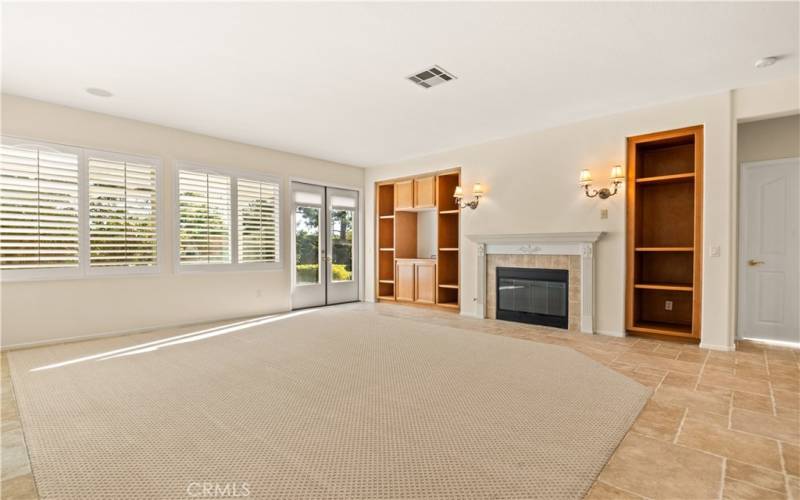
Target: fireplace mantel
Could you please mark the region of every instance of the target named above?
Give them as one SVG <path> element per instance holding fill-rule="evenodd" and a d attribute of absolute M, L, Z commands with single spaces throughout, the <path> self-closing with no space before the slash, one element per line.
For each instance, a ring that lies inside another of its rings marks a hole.
<path fill-rule="evenodd" d="M 581 255 L 581 314 L 580 331 L 586 333 L 594 334 L 594 275 L 595 245 L 604 232 L 567 232 L 565 233 L 525 233 L 503 234 L 484 234 L 466 235 L 467 239 L 477 244 L 478 309 L 480 317 L 486 318 L 486 255 L 491 254 L 530 254 L 553 255 Z"/>

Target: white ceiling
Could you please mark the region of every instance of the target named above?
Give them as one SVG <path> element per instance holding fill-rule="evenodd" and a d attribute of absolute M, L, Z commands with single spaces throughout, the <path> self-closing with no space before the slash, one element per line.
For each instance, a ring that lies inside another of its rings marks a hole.
<path fill-rule="evenodd" d="M 3 92 L 160 124 L 248 143 L 361 166 L 373 166 L 650 104 L 798 75 L 798 3 L 426 3 L 68 4 L 4 3 L 2 24 Z M 458 80 L 426 90 L 404 79 L 436 63 L 457 76 Z M 785 56 L 777 65 L 757 71 L 754 60 L 771 55 Z M 115 93 L 107 99 L 87 95 L 86 87 L 100 87 Z"/>

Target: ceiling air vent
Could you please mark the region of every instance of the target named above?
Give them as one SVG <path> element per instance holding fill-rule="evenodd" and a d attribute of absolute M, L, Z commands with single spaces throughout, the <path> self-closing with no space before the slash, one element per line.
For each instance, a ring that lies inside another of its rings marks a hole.
<path fill-rule="evenodd" d="M 422 87 L 426 88 L 430 88 L 449 81 L 456 79 L 456 77 L 439 66 L 434 66 L 430 68 L 414 75 L 408 77 L 409 80 Z"/>

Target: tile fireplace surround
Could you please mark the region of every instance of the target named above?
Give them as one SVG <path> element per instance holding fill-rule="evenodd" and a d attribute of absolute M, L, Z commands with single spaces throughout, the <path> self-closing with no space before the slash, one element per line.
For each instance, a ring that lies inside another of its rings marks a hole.
<path fill-rule="evenodd" d="M 576 330 L 586 333 L 594 334 L 594 277 L 595 245 L 603 233 L 599 232 L 571 232 L 566 233 L 490 234 L 467 235 L 468 239 L 477 244 L 478 313 L 481 318 L 494 318 L 496 305 L 495 278 L 495 267 L 521 267 L 569 270 L 569 330 Z"/>

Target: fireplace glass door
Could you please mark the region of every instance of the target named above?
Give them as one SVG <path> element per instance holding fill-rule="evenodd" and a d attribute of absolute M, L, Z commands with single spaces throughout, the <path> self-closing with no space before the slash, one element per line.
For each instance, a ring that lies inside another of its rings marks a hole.
<path fill-rule="evenodd" d="M 562 328 L 568 328 L 568 271 L 564 270 L 517 268 L 497 268 L 497 319 L 502 319 Z"/>

